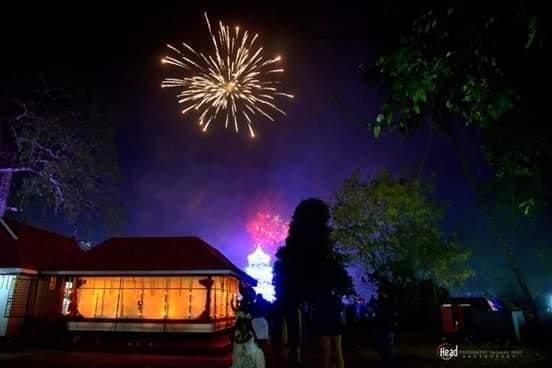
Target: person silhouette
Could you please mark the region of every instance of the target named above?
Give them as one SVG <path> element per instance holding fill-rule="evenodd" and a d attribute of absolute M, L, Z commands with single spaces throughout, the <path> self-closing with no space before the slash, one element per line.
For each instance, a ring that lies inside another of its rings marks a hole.
<path fill-rule="evenodd" d="M 386 366 L 392 367 L 395 366 L 396 358 L 393 347 L 394 343 L 395 328 L 398 323 L 398 312 L 396 300 L 384 290 L 380 290 L 378 295 L 376 311 L 375 317 L 377 329 L 377 351 L 386 363 Z"/>
<path fill-rule="evenodd" d="M 332 357 L 336 360 L 338 368 L 344 368 L 344 361 L 342 349 L 342 340 L 343 326 L 341 316 L 343 309 L 343 304 L 340 296 L 334 291 L 319 296 L 313 301 L 312 312 L 312 331 L 315 336 L 318 336 L 319 343 L 323 354 L 323 368 L 329 368 Z"/>

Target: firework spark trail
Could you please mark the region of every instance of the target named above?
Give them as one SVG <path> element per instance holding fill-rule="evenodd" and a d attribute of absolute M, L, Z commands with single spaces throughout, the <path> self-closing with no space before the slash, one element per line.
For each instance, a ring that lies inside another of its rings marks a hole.
<path fill-rule="evenodd" d="M 186 75 L 181 78 L 165 78 L 160 86 L 181 89 L 177 96 L 178 102 L 184 106 L 182 114 L 195 110 L 199 115 L 199 124 L 205 132 L 212 122 L 222 115 L 226 128 L 232 123 L 237 133 L 242 120 L 246 123 L 251 137 L 255 137 L 253 118 L 258 114 L 274 122 L 272 114 L 276 112 L 286 115 L 284 111 L 275 104 L 278 96 L 293 98 L 293 95 L 279 91 L 277 87 L 279 81 L 271 78 L 273 74 L 283 73 L 284 69 L 278 66 L 281 60 L 280 56 L 268 59 L 263 56 L 263 48 L 255 45 L 258 35 L 252 35 L 247 31 L 241 31 L 238 26 L 232 30 L 221 22 L 218 23 L 218 29 L 213 30 L 206 13 L 204 15 L 214 51 L 212 55 L 199 52 L 184 42 L 182 50 L 168 44 L 167 47 L 177 55 L 164 57 L 161 62 L 173 65 L 186 71 Z"/>

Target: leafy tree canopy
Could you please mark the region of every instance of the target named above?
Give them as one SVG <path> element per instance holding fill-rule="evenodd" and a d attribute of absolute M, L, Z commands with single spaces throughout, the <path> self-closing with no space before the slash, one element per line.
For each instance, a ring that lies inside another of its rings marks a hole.
<path fill-rule="evenodd" d="M 441 229 L 443 210 L 429 200 L 430 187 L 416 180 L 394 178 L 385 171 L 369 181 L 362 181 L 357 173 L 345 181 L 336 193 L 332 208 L 334 231 L 333 235 L 341 250 L 347 255 L 349 260 L 363 268 L 377 284 L 393 284 L 405 286 L 424 280 L 431 280 L 442 286 L 449 287 L 459 285 L 473 273 L 464 264 L 470 254 L 469 250 L 461 247 L 456 239 L 452 237 L 446 238 Z"/>
<path fill-rule="evenodd" d="M 481 145 L 488 162 L 496 171 L 492 192 L 503 191 L 509 196 L 514 189 L 516 193 L 514 206 L 521 214 L 529 214 L 539 207 L 539 203 L 552 197 L 549 187 L 550 177 L 545 169 L 552 156 L 552 130 L 543 121 L 546 101 L 536 87 L 549 71 L 545 54 L 546 38 L 544 13 L 528 5 L 504 3 L 500 5 L 468 4 L 452 1 L 425 11 L 410 23 L 399 42 L 381 52 L 374 67 L 366 72 L 366 80 L 379 86 L 387 97 L 379 113 L 369 125 L 377 138 L 385 130 L 397 128 L 407 135 L 424 126 L 448 135 L 456 146 L 455 135 L 463 125 L 476 127 L 481 133 Z M 474 174 L 469 174 L 475 188 Z"/>

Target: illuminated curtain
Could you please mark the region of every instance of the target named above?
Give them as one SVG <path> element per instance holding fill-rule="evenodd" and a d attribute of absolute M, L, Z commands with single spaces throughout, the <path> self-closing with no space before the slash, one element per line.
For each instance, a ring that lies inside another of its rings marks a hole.
<path fill-rule="evenodd" d="M 121 282 L 120 278 L 108 278 L 104 280 L 105 284 L 101 306 L 101 311 L 96 311 L 97 317 L 106 318 L 117 318 L 119 313 L 120 299 L 120 286 Z"/>
<path fill-rule="evenodd" d="M 183 276 L 179 277 L 85 277 L 81 279 L 86 282 L 79 288 L 78 299 L 78 311 L 86 318 L 125 318 L 134 319 L 138 318 L 153 319 L 198 319 L 204 311 L 207 295 L 206 289 L 200 282 L 204 277 Z M 212 277 L 213 283 L 211 294 L 210 315 L 214 318 L 221 318 L 233 316 L 229 301 L 236 298 L 238 291 L 238 281 L 231 277 Z"/>
<path fill-rule="evenodd" d="M 189 308 L 189 297 L 190 279 L 186 277 L 175 277 L 169 279 L 168 288 L 168 313 L 167 318 L 174 319 L 190 319 Z"/>
<path fill-rule="evenodd" d="M 190 311 L 191 319 L 198 319 L 205 310 L 205 303 L 207 295 L 206 288 L 200 289 L 192 289 L 191 296 L 191 306 Z"/>
<path fill-rule="evenodd" d="M 142 301 L 142 285 L 143 283 L 141 278 L 128 277 L 123 279 L 120 302 L 120 315 L 119 313 L 120 318 L 141 318 L 140 304 Z"/>

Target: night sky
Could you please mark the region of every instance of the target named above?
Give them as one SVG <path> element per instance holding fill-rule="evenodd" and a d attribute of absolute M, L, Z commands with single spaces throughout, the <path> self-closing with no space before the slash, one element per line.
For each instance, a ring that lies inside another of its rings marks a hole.
<path fill-rule="evenodd" d="M 124 182 L 122 192 L 128 215 L 124 235 L 198 235 L 221 250 L 239 266 L 245 266 L 245 255 L 253 249 L 246 229 L 246 220 L 258 210 L 272 209 L 288 218 L 301 199 L 318 197 L 329 200 L 340 181 L 358 169 L 365 175 L 375 174 L 383 168 L 397 174 L 410 172 L 424 155 L 427 132 L 421 131 L 414 137 L 405 138 L 397 132 L 386 134 L 377 141 L 361 122 L 373 118 L 380 104 L 377 92 L 361 82 L 361 65 L 373 65 L 379 45 L 377 39 L 392 26 L 382 25 L 376 14 L 361 8 L 320 6 L 304 8 L 182 2 L 163 5 L 119 5 L 115 7 L 88 2 L 89 6 L 43 5 L 30 11 L 28 5 L 0 12 L 3 78 L 42 71 L 70 73 L 80 87 L 94 91 L 114 113 L 113 119 L 118 126 L 119 159 Z M 193 118 L 181 115 L 173 91 L 159 88 L 162 78 L 176 71 L 160 64 L 160 58 L 168 53 L 164 45 L 185 40 L 199 49 L 208 47 L 207 30 L 201 14 L 206 10 L 213 22 L 219 20 L 257 32 L 268 54 L 284 56 L 284 89 L 297 97 L 291 101 L 282 101 L 288 117 L 278 117 L 276 123 L 265 120 L 255 122 L 257 138 L 253 140 L 242 130 L 239 135 L 217 123 L 206 133 L 202 133 Z M 478 228 L 478 216 L 473 216 L 474 198 L 450 145 L 439 136 L 434 136 L 424 177 L 436 175 L 434 182 L 437 198 L 448 205 L 447 227 L 458 233 L 464 242 L 475 241 L 480 256 L 494 253 L 484 245 L 489 240 L 466 230 Z M 19 216 L 23 221 L 71 234 L 71 227 L 40 211 L 29 211 Z M 468 159 L 475 163 L 481 160 L 476 144 L 468 153 Z M 487 169 L 481 163 L 480 174 L 485 175 Z"/>

